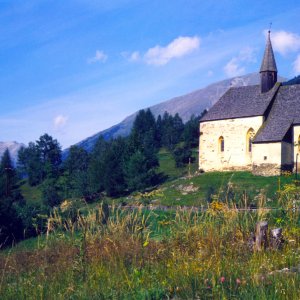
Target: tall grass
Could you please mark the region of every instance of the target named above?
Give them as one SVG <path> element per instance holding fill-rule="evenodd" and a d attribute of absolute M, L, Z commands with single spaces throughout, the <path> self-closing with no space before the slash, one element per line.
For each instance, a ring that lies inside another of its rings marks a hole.
<path fill-rule="evenodd" d="M 63 211 L 55 211 L 48 221 L 47 230 L 44 237 L 34 249 L 13 250 L 0 254 L 0 299 L 196 299 L 299 299 L 300 281 L 300 240 L 299 215 L 297 211 L 282 211 L 274 213 L 263 209 L 264 201 L 260 201 L 261 209 L 255 212 L 241 212 L 229 203 L 220 203 L 216 201 L 207 212 L 183 211 L 178 210 L 173 213 L 164 214 L 155 212 L 146 212 L 140 209 L 125 211 L 112 207 L 109 218 L 101 205 L 93 210 L 86 209 L 84 214 L 77 211 L 75 215 L 67 215 L 68 203 L 64 203 Z M 262 252 L 253 252 L 249 244 L 249 239 L 257 221 L 267 219 L 271 227 L 281 225 L 286 241 L 282 251 L 269 250 Z M 294 189 L 289 191 L 285 189 L 280 199 L 288 209 L 297 193 Z M 283 272 L 283 268 L 288 268 L 288 272 Z"/>

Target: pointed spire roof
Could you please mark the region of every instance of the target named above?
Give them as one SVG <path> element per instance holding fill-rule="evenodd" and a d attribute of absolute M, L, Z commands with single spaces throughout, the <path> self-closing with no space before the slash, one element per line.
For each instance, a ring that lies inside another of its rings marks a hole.
<path fill-rule="evenodd" d="M 270 36 L 270 31 L 269 29 L 268 34 L 267 41 L 265 50 L 264 55 L 264 56 L 260 70 L 260 72 L 270 71 L 275 72 L 277 72 L 277 68 L 275 59 L 272 47 Z"/>

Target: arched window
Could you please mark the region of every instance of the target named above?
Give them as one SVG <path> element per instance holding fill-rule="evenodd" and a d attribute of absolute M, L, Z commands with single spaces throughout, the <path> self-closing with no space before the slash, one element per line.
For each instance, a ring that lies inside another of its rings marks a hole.
<path fill-rule="evenodd" d="M 219 152 L 224 152 L 224 140 L 223 136 L 220 136 L 218 141 L 219 147 Z"/>
<path fill-rule="evenodd" d="M 250 128 L 247 133 L 246 138 L 246 142 L 247 152 L 250 153 L 252 152 L 252 142 L 255 135 L 255 131 L 251 128 Z"/>

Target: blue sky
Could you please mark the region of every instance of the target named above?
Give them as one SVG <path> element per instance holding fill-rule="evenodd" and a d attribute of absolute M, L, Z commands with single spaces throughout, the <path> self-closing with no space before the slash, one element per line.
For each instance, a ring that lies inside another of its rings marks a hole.
<path fill-rule="evenodd" d="M 64 148 L 113 125 L 135 111 L 205 86 L 219 80 L 259 70 L 265 44 L 265 33 L 272 21 L 272 40 L 280 76 L 290 78 L 300 74 L 300 1 L 250 1 L 224 0 L 218 1 L 184 0 L 109 0 L 65 0 L 59 1 L 37 0 L 25 1 L 13 0 L 0 2 L 0 141 L 28 142 L 37 140 L 45 131 L 57 139 Z"/>

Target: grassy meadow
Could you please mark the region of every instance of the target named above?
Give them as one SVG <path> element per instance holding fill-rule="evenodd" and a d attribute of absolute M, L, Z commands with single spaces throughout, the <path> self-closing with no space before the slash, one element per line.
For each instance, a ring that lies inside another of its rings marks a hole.
<path fill-rule="evenodd" d="M 46 223 L 45 231 L 36 238 L 25 240 L 11 248 L 2 250 L 0 254 L 0 299 L 299 299 L 300 281 L 300 220 L 299 211 L 292 208 L 299 203 L 300 188 L 291 177 L 258 177 L 246 172 L 237 172 L 194 174 L 196 163 L 190 166 L 193 177 L 189 177 L 189 168 L 176 169 L 168 152 L 160 152 L 161 171 L 169 176 L 164 183 L 143 194 L 136 193 L 119 199 L 104 198 L 92 204 L 78 201 L 65 200 L 52 214 Z M 269 230 L 280 226 L 283 230 L 284 243 L 282 249 L 276 250 L 270 248 L 255 252 L 250 242 L 257 221 L 268 220 Z M 33 201 L 38 201 L 39 190 L 30 189 L 25 185 L 22 190 L 25 196 Z M 174 206 L 167 211 L 145 209 L 145 205 L 157 205 Z M 208 209 L 199 213 L 183 206 L 201 206 Z M 123 209 L 118 206 L 121 202 L 135 205 L 133 209 Z M 259 209 L 252 211 L 241 211 L 236 208 L 248 208 L 252 204 Z M 110 205 L 109 215 L 103 201 Z M 268 209 L 273 206 L 277 210 Z"/>
<path fill-rule="evenodd" d="M 251 213 L 231 210 L 225 205 L 213 208 L 204 213 L 178 210 L 174 212 L 163 213 L 154 211 L 148 212 L 141 210 L 127 211 L 113 208 L 105 225 L 103 221 L 101 206 L 77 215 L 75 219 L 63 218 L 57 212 L 49 219 L 47 232 L 38 238 L 22 242 L 14 248 L 2 252 L 0 256 L 1 275 L 0 299 L 235 299 L 298 299 L 300 284 L 300 243 L 299 212 L 291 213 L 282 212 L 274 213 L 261 210 Z M 259 253 L 252 250 L 249 244 L 249 238 L 258 220 L 268 220 L 271 229 L 279 225 L 283 228 L 285 242 L 282 250 L 266 250 Z"/>

